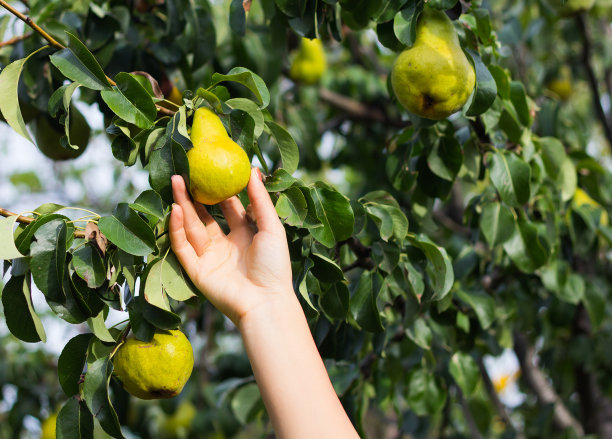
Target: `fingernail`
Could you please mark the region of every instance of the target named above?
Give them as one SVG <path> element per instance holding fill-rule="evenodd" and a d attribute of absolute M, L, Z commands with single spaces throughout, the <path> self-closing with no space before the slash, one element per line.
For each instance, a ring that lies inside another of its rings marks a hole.
<path fill-rule="evenodd" d="M 177 203 L 172 203 L 172 209 L 170 210 L 174 210 L 177 205 Z"/>
<path fill-rule="evenodd" d="M 263 181 L 263 177 L 259 168 L 255 167 L 254 170 L 255 177 L 261 181 Z"/>

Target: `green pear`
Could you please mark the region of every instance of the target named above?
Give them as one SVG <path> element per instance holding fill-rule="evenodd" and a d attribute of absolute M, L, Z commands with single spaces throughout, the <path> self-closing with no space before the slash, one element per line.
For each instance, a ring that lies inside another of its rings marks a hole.
<path fill-rule="evenodd" d="M 91 130 L 85 118 L 75 107 L 70 106 L 70 140 L 72 144 L 79 147 L 78 149 L 68 148 L 63 147 L 60 140 L 65 134 L 64 126 L 46 114 L 40 113 L 32 122 L 32 126 L 35 142 L 40 151 L 46 156 L 54 160 L 65 160 L 77 158 L 84 152 L 89 142 Z"/>
<path fill-rule="evenodd" d="M 327 68 L 326 58 L 323 46 L 320 39 L 314 39 L 302 38 L 301 45 L 291 64 L 289 75 L 294 81 L 309 85 L 316 84 L 321 79 Z"/>
<path fill-rule="evenodd" d="M 248 184 L 251 168 L 249 158 L 243 149 L 230 138 L 218 116 L 210 109 L 202 107 L 195 111 L 191 134 L 193 148 L 186 152 L 190 168 L 190 191 L 195 200 L 203 204 L 211 205 L 216 204 L 240 192 Z"/>
<path fill-rule="evenodd" d="M 426 7 L 417 21 L 416 38 L 413 46 L 403 51 L 395 61 L 391 74 L 391 81 L 394 92 L 400 103 L 409 111 L 421 117 L 436 120 L 441 120 L 461 109 L 473 91 L 475 84 L 475 74 L 474 69 L 462 50 L 453 24 L 444 12 Z"/>

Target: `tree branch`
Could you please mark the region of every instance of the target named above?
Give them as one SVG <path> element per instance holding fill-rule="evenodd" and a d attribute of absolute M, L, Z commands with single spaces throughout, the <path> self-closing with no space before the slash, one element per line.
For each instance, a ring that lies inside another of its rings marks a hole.
<path fill-rule="evenodd" d="M 592 46 L 592 39 L 586 24 L 586 20 L 584 14 L 578 14 L 576 17 L 576 23 L 582 38 L 582 61 L 587 74 L 587 78 L 593 97 L 593 104 L 595 108 L 595 111 L 601 123 L 606 137 L 611 148 L 612 148 L 612 129 L 601 103 L 601 95 L 599 91 L 598 82 L 594 69 L 591 62 Z"/>
<path fill-rule="evenodd" d="M 319 96 L 322 100 L 335 107 L 344 111 L 348 117 L 353 119 L 371 121 L 392 126 L 393 127 L 402 128 L 410 126 L 412 122 L 388 118 L 383 111 L 377 108 L 370 107 L 358 101 L 342 95 L 328 89 L 319 88 Z"/>
<path fill-rule="evenodd" d="M 34 34 L 30 32 L 19 36 L 17 36 L 3 42 L 0 42 L 0 48 L 15 44 L 28 38 L 32 36 Z"/>
<path fill-rule="evenodd" d="M 519 332 L 515 332 L 514 337 L 514 349 L 520 363 L 522 374 L 529 386 L 536 395 L 541 404 L 549 404 L 553 405 L 553 419 L 556 426 L 559 430 L 573 429 L 579 437 L 584 437 L 584 430 L 582 426 L 566 407 L 544 374 L 538 367 L 535 362 L 535 349 L 529 343 L 526 337 Z"/>
<path fill-rule="evenodd" d="M 504 406 L 501 402 L 495 390 L 494 385 L 487 371 L 481 356 L 478 360 L 478 365 L 485 387 L 487 393 L 492 402 L 495 409 L 498 415 L 504 423 L 508 429 L 512 431 L 516 431 L 516 429 L 512 423 L 508 414 Z M 519 435 L 518 437 L 523 437 Z"/>
<path fill-rule="evenodd" d="M 0 216 L 5 217 L 17 216 L 16 221 L 22 224 L 29 224 L 37 220 L 36 218 L 28 217 L 16 214 L 6 209 L 0 207 Z M 74 233 L 74 237 L 79 238 L 86 239 L 85 231 L 75 230 Z"/>
<path fill-rule="evenodd" d="M 463 414 L 464 419 L 467 425 L 470 432 L 470 437 L 474 439 L 483 439 L 482 435 L 478 429 L 472 414 L 469 408 L 461 390 L 458 386 L 455 386 L 456 391 L 457 395 Z"/>
<path fill-rule="evenodd" d="M 58 42 L 45 31 L 41 28 L 29 17 L 25 15 L 13 7 L 8 4 L 5 0 L 0 0 L 0 5 L 6 9 L 29 26 L 46 40 L 50 43 L 50 45 L 60 50 L 65 48 L 62 44 Z"/>
<path fill-rule="evenodd" d="M 354 262 L 342 268 L 343 272 L 347 272 L 355 268 L 360 267 L 369 270 L 373 269 L 375 267 L 375 263 L 371 258 L 371 248 L 364 245 L 355 237 L 351 237 L 346 240 L 338 243 L 340 245 L 347 244 L 351 249 L 357 258 Z"/>

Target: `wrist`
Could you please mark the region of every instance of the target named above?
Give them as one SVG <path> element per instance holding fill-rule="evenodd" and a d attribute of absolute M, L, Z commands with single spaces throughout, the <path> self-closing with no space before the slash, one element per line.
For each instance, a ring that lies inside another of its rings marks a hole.
<path fill-rule="evenodd" d="M 250 308 L 237 318 L 236 325 L 242 334 L 243 338 L 247 336 L 252 328 L 263 323 L 269 324 L 271 322 L 278 321 L 280 316 L 289 317 L 290 319 L 301 318 L 305 318 L 303 311 L 299 302 L 291 286 L 285 290 L 275 293 L 271 293 L 269 298 Z"/>

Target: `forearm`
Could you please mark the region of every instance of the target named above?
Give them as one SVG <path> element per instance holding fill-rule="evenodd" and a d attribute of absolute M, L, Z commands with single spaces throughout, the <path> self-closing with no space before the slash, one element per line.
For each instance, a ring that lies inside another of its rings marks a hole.
<path fill-rule="evenodd" d="M 333 388 L 326 370 L 313 340 L 303 312 L 295 296 L 290 297 L 260 306 L 247 314 L 240 323 L 240 328 L 251 364 L 265 404 L 278 438 L 283 439 L 329 439 L 359 438 L 346 414 Z"/>

